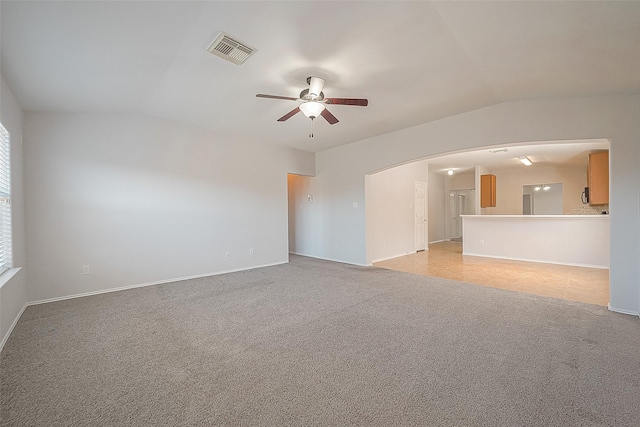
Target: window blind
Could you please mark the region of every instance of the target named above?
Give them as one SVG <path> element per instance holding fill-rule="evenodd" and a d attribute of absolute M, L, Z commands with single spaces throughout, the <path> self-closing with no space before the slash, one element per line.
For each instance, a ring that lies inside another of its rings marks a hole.
<path fill-rule="evenodd" d="M 11 214 L 10 155 L 10 135 L 2 123 L 0 123 L 0 274 L 12 267 L 12 237 Z"/>

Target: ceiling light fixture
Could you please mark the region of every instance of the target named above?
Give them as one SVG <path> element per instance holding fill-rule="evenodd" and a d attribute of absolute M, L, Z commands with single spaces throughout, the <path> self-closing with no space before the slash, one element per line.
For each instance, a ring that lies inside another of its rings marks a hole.
<path fill-rule="evenodd" d="M 310 123 L 309 132 L 309 137 L 313 137 L 313 122 L 315 118 L 322 114 L 326 107 L 323 103 L 315 101 L 306 101 L 299 106 L 299 110 L 303 112 L 306 117 L 311 119 Z"/>
<path fill-rule="evenodd" d="M 447 173 L 449 174 L 447 175 L 453 175 L 454 171 L 451 169 L 449 169 Z"/>
<path fill-rule="evenodd" d="M 325 105 L 322 103 L 314 101 L 305 102 L 298 107 L 303 112 L 305 116 L 313 120 L 315 118 L 319 116 L 325 108 Z"/>
<path fill-rule="evenodd" d="M 527 166 L 531 166 L 532 165 L 532 161 L 527 157 L 525 156 L 523 157 L 518 157 L 518 160 L 522 163 Z"/>

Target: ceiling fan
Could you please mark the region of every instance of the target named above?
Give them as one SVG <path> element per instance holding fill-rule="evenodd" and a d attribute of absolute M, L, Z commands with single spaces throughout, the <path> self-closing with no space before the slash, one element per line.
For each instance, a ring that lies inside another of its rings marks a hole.
<path fill-rule="evenodd" d="M 338 119 L 330 112 L 325 108 L 325 104 L 336 105 L 367 106 L 369 100 L 356 98 L 325 98 L 322 90 L 325 83 L 324 79 L 312 76 L 307 78 L 307 82 L 310 88 L 301 91 L 299 98 L 261 94 L 257 94 L 256 97 L 287 100 L 297 101 L 302 103 L 297 107 L 277 120 L 283 122 L 287 120 L 299 112 L 302 111 L 305 116 L 311 119 L 311 129 L 308 137 L 313 137 L 313 120 L 320 115 L 327 120 L 328 123 L 332 125 L 338 123 Z"/>

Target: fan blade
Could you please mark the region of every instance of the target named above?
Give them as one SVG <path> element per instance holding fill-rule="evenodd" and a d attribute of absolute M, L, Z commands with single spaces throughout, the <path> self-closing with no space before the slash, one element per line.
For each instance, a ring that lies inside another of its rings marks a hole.
<path fill-rule="evenodd" d="M 286 114 L 282 117 L 277 120 L 278 121 L 282 122 L 287 120 L 299 112 L 301 112 L 300 111 L 299 107 L 296 107 L 295 109 Z"/>
<path fill-rule="evenodd" d="M 309 93 L 310 95 L 318 97 L 322 92 L 322 90 L 325 84 L 325 80 L 321 78 L 312 76 L 313 77 L 309 77 Z"/>
<path fill-rule="evenodd" d="M 321 115 L 323 117 L 327 120 L 328 123 L 332 125 L 338 123 L 339 121 L 336 117 L 325 108 L 322 112 Z"/>
<path fill-rule="evenodd" d="M 341 105 L 364 106 L 368 106 L 368 99 L 342 98 L 325 98 L 324 102 L 327 104 Z"/>
<path fill-rule="evenodd" d="M 298 99 L 299 98 L 280 96 L 271 95 L 261 94 L 257 94 L 256 97 L 265 98 L 275 99 L 290 100 L 297 101 Z"/>

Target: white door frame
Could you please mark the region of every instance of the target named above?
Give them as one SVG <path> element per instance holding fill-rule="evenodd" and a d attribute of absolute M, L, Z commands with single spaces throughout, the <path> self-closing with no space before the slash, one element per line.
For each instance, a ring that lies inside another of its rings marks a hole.
<path fill-rule="evenodd" d="M 415 248 L 416 252 L 426 250 L 428 247 L 427 243 L 428 239 L 428 199 L 427 195 L 428 188 L 426 183 L 417 181 L 413 184 L 415 189 L 414 196 L 415 222 Z"/>

